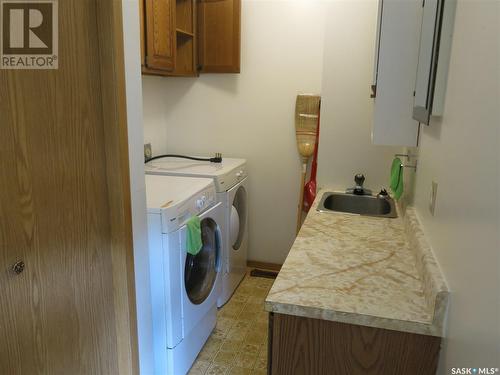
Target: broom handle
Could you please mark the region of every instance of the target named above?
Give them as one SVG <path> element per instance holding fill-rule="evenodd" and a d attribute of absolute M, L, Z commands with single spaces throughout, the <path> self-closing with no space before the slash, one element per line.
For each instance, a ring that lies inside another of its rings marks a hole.
<path fill-rule="evenodd" d="M 300 196 L 298 205 L 297 216 L 297 222 L 296 233 L 298 234 L 300 230 L 302 222 L 302 208 L 304 196 L 304 192 L 305 180 L 307 168 L 307 163 L 304 162 L 302 165 L 302 169 L 300 187 Z"/>
<path fill-rule="evenodd" d="M 315 148 L 311 167 L 311 176 L 310 180 L 315 182 L 316 178 L 317 172 L 317 167 L 318 151 L 319 145 L 320 125 L 320 117 L 319 113 L 317 117 L 318 121 L 318 122 L 316 134 Z"/>

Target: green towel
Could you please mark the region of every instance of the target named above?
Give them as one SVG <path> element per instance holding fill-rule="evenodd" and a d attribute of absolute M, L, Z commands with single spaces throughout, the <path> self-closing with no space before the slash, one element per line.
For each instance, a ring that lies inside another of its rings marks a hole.
<path fill-rule="evenodd" d="M 187 228 L 187 238 L 186 251 L 190 254 L 195 256 L 198 254 L 202 247 L 201 224 L 201 219 L 197 216 L 193 216 L 188 220 L 186 224 Z"/>
<path fill-rule="evenodd" d="M 390 187 L 393 193 L 395 199 L 398 200 L 401 196 L 403 192 L 403 169 L 401 160 L 399 158 L 395 158 L 392 163 L 391 170 Z"/>

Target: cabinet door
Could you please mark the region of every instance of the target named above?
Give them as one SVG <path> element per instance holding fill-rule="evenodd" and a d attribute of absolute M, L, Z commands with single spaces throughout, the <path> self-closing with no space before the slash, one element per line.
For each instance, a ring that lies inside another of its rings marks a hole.
<path fill-rule="evenodd" d="M 412 117 L 413 110 L 415 75 L 417 67 L 420 24 L 422 9 L 422 5 L 419 1 L 380 0 L 378 25 L 377 48 L 375 55 L 375 66 L 374 83 L 372 87 L 372 97 L 375 97 L 374 117 L 372 132 L 372 143 L 379 145 L 417 146 L 419 124 Z"/>
<path fill-rule="evenodd" d="M 200 0 L 198 8 L 198 62 L 200 72 L 211 73 L 240 73 L 240 30 L 241 8 L 241 0 Z"/>
<path fill-rule="evenodd" d="M 432 0 L 426 0 L 424 4 L 421 31 L 417 74 L 415 86 L 415 101 L 413 113 L 413 118 L 422 123 L 429 125 L 431 115 L 438 116 L 443 115 L 444 99 L 450 54 L 456 1 Z"/>
<path fill-rule="evenodd" d="M 442 0 L 426 0 L 424 6 L 420 38 L 419 55 L 415 88 L 415 103 L 413 111 L 413 118 L 424 124 L 429 124 L 430 112 L 432 108 L 433 91 L 435 79 L 435 74 L 437 66 L 437 57 L 438 43 L 440 31 L 440 16 L 442 4 Z"/>
<path fill-rule="evenodd" d="M 175 0 L 146 0 L 146 67 L 153 69 L 171 71 L 175 68 L 176 33 L 175 30 Z"/>

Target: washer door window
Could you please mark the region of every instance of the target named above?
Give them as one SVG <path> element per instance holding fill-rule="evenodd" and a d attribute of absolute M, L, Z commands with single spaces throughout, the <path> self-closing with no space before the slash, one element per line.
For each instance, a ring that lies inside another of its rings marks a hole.
<path fill-rule="evenodd" d="M 238 250 L 242 243 L 245 232 L 246 223 L 247 217 L 247 210 L 246 199 L 247 194 L 245 188 L 242 186 L 240 186 L 237 191 L 235 195 L 231 209 L 230 224 L 230 243 L 233 249 L 234 250 Z"/>
<path fill-rule="evenodd" d="M 217 224 L 212 218 L 206 218 L 201 221 L 202 248 L 197 255 L 187 254 L 185 266 L 185 286 L 188 297 L 193 304 L 201 304 L 210 294 L 214 286 L 216 280 L 219 254 L 220 252 L 220 232 Z"/>

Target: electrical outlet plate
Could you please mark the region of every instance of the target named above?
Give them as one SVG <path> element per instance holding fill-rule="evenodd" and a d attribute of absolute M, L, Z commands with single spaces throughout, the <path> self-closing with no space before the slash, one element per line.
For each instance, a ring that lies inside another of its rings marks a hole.
<path fill-rule="evenodd" d="M 434 181 L 432 181 L 430 196 L 429 203 L 429 210 L 432 216 L 433 214 L 433 217 L 435 213 L 435 209 L 437 193 L 438 184 Z"/>
<path fill-rule="evenodd" d="M 152 157 L 152 148 L 151 143 L 146 143 L 148 144 L 144 144 L 144 156 L 145 160 L 146 160 Z"/>

